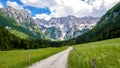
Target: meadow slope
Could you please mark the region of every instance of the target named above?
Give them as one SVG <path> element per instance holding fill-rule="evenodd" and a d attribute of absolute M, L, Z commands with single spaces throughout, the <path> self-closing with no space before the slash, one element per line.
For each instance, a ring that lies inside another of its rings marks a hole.
<path fill-rule="evenodd" d="M 75 45 L 73 51 L 70 53 L 69 58 L 69 68 L 92 68 L 92 59 L 96 59 L 96 67 L 99 68 L 119 68 L 120 66 L 120 38 L 116 38 L 118 39 L 113 39 L 102 41 L 90 43 L 84 44 Z"/>

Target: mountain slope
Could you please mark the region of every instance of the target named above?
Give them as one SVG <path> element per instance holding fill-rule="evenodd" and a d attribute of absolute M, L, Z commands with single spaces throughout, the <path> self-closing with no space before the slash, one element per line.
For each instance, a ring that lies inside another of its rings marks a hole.
<path fill-rule="evenodd" d="M 6 7 L 1 9 L 1 10 L 4 15 L 9 17 L 13 19 L 19 24 L 20 24 L 25 27 L 31 29 L 35 28 L 36 26 L 37 25 L 33 22 L 35 22 L 28 11 L 23 9 L 16 9 L 10 6 L 8 6 Z"/>
<path fill-rule="evenodd" d="M 11 31 L 11 30 L 15 30 L 20 31 L 18 32 L 25 34 L 23 35 L 28 35 L 30 39 L 31 38 L 34 38 L 32 33 L 30 31 L 23 27 L 17 24 L 16 21 L 13 20 L 13 19 L 6 17 L 1 14 L 0 15 L 0 25 L 4 26 L 5 27 Z M 13 32 L 13 34 L 14 34 L 14 33 Z M 15 32 L 15 34 L 16 34 L 16 33 Z"/>
<path fill-rule="evenodd" d="M 30 16 L 27 11 L 23 10 L 22 9 L 20 13 L 20 10 L 15 9 L 9 6 L 8 7 L 0 9 L 0 25 L 4 26 L 5 27 L 13 34 L 19 37 L 26 39 L 41 39 L 45 37 L 37 27 L 34 22 L 34 20 Z M 26 16 L 23 15 L 26 14 Z M 17 21 L 19 22 L 16 22 Z"/>
<path fill-rule="evenodd" d="M 14 41 L 17 40 L 17 37 L 14 36 L 13 34 L 10 33 L 7 29 L 5 29 L 3 26 L 0 26 L 0 50 L 7 50 L 10 49 L 15 46 L 14 45 L 11 45 L 14 44 Z M 11 44 L 11 43 L 13 43 Z M 0 18 L 1 19 L 1 18 Z M 0 21 L 1 21 L 1 20 Z M 19 39 L 19 38 L 18 39 Z"/>
<path fill-rule="evenodd" d="M 74 42 L 78 44 L 81 43 L 90 42 L 95 41 L 107 39 L 115 38 L 120 37 L 120 3 L 119 3 L 116 5 L 105 14 L 98 23 L 93 29 L 87 32 L 83 35 L 78 37 L 79 38 L 77 38 L 73 40 L 77 42 Z"/>

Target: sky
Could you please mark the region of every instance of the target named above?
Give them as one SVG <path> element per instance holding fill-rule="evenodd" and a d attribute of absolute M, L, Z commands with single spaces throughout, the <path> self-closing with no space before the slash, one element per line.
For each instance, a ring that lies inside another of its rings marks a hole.
<path fill-rule="evenodd" d="M 119 2 L 120 2 L 120 0 L 0 0 L 0 8 L 3 8 L 7 6 L 12 6 L 14 8 L 21 10 L 26 9 L 24 10 L 28 10 L 28 11 L 34 19 L 35 18 L 36 18 L 48 20 L 53 17 L 65 17 L 69 15 L 73 15 L 77 17 L 91 16 L 96 17 L 100 17 L 104 14 L 116 4 Z"/>

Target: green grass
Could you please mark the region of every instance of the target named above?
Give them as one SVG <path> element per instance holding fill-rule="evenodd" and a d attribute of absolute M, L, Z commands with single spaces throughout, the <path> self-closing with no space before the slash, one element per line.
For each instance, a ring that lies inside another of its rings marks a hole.
<path fill-rule="evenodd" d="M 24 50 L 19 50 L 5 51 L 0 51 L 0 68 L 23 68 L 28 66 L 38 61 L 40 61 L 40 60 L 52 55 L 61 51 L 67 48 L 68 47 L 62 47 L 56 48 L 52 47 L 54 48 L 44 48 L 38 49 Z M 30 54 L 30 59 L 31 57 L 30 64 L 28 64 L 28 57 L 27 59 L 28 55 L 28 51 Z"/>
<path fill-rule="evenodd" d="M 69 68 L 92 68 L 92 60 L 93 58 L 96 59 L 96 64 L 97 68 L 120 68 L 120 38 L 116 39 L 114 39 L 102 41 L 90 43 L 84 44 L 75 45 L 73 51 L 70 53 L 69 58 L 68 64 Z"/>
<path fill-rule="evenodd" d="M 16 30 L 10 30 L 10 32 L 16 36 L 21 38 L 24 39 L 28 39 L 29 38 L 28 35 L 25 34 Z"/>

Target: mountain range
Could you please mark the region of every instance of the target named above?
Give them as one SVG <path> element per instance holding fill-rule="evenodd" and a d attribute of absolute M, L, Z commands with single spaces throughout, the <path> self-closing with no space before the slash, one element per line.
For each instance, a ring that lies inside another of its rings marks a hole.
<path fill-rule="evenodd" d="M 65 31 L 65 29 L 62 29 L 62 31 L 60 31 L 60 27 L 62 26 L 64 28 L 62 25 L 65 25 L 62 23 L 66 21 L 67 24 L 65 24 L 67 28 L 67 29 L 71 26 L 73 26 L 71 27 L 75 26 L 72 22 L 76 23 L 77 26 L 73 28 L 78 28 L 77 25 L 80 29 L 80 25 L 77 24 L 76 19 L 77 20 L 82 19 L 81 21 L 85 18 L 88 25 L 87 19 L 89 22 L 89 26 L 90 24 L 91 23 L 93 23 L 94 19 L 95 19 L 97 18 L 89 17 L 81 18 L 77 18 L 73 16 L 63 17 L 59 18 L 53 18 L 48 21 L 40 23 L 40 21 L 44 21 L 46 20 L 37 19 L 33 20 L 35 22 L 31 22 L 32 24 L 31 26 L 29 21 L 29 23 L 25 22 L 19 22 L 20 21 L 18 18 L 18 23 L 15 19 L 17 17 L 12 16 L 12 17 L 9 16 L 13 13 L 8 14 L 5 15 L 5 11 L 2 10 L 6 8 L 0 9 L 0 50 L 20 49 L 28 49 L 50 47 L 56 47 L 68 45 L 73 45 L 78 44 L 91 42 L 103 40 L 109 39 L 116 38 L 120 37 L 120 2 L 117 4 L 112 8 L 108 11 L 107 11 L 105 15 L 104 15 L 99 19 L 97 19 L 99 21 L 93 27 L 89 27 L 89 29 L 87 32 L 85 29 L 85 32 L 79 36 L 75 38 L 68 40 L 61 41 L 57 41 L 43 40 L 44 39 L 47 37 L 49 36 L 50 37 L 49 33 L 55 32 L 57 33 L 54 33 L 59 35 L 58 31 L 59 32 Z M 56 21 L 56 19 L 58 19 L 58 21 L 64 21 L 62 22 L 60 22 L 52 23 Z M 89 19 L 93 19 L 92 22 L 90 22 Z M 82 29 L 88 28 L 88 26 L 87 26 L 84 28 Z M 45 33 L 42 33 L 45 31 L 42 31 L 46 29 Z M 19 18 L 21 18 L 22 15 L 21 14 Z M 69 22 L 67 21 L 68 19 L 70 20 Z M 76 20 L 72 20 L 75 18 Z M 52 21 L 53 19 L 53 22 L 49 22 Z M 8 11 L 6 12 L 7 13 L 8 13 Z M 17 15 L 19 16 L 18 13 Z M 27 19 L 30 17 L 26 18 Z M 28 25 L 30 26 L 25 26 Z M 12 8 L 11 6 L 10 8 Z M 22 18 L 24 18 L 23 16 Z M 32 20 L 32 16 L 31 19 Z M 58 26 L 56 26 L 57 24 Z M 68 25 L 70 25 L 69 27 Z M 61 19 L 63 20 L 60 20 Z M 37 21 L 39 22 L 36 22 Z M 25 24 L 26 23 L 28 24 Z M 59 30 L 58 28 L 59 27 Z M 48 36 L 47 35 L 48 33 Z"/>
<path fill-rule="evenodd" d="M 95 26 L 99 19 L 99 17 L 90 17 L 92 16 L 86 17 L 82 17 L 80 18 L 70 15 L 66 17 L 52 18 L 51 19 L 47 21 L 43 19 L 33 19 L 29 12 L 26 10 L 20 9 L 16 9 L 10 6 L 8 6 L 6 7 L 1 9 L 1 13 L 5 16 L 6 16 L 14 20 L 15 23 L 11 22 L 12 26 L 11 26 L 7 24 L 11 24 L 9 22 L 4 25 L 6 28 L 10 30 L 10 32 L 16 35 L 16 32 L 18 37 L 19 35 L 22 39 L 21 35 L 25 36 L 24 37 L 24 38 L 35 39 L 40 39 L 57 40 L 67 40 L 78 37 L 79 36 L 83 34 L 90 29 L 91 29 Z M 21 29 L 17 28 L 17 27 L 21 27 Z M 2 22 L 1 25 L 3 25 Z M 15 26 L 16 28 L 14 29 Z"/>
<path fill-rule="evenodd" d="M 38 26 L 39 26 L 39 28 L 44 34 L 52 39 L 53 39 L 68 40 L 74 38 L 75 38 L 83 34 L 90 29 L 92 29 L 96 24 L 99 19 L 99 17 L 89 17 L 91 16 L 87 17 L 84 17 L 78 18 L 74 16 L 70 15 L 66 17 L 52 18 L 51 19 L 47 21 L 43 19 L 38 19 L 38 18 L 34 20 L 36 21 Z"/>

